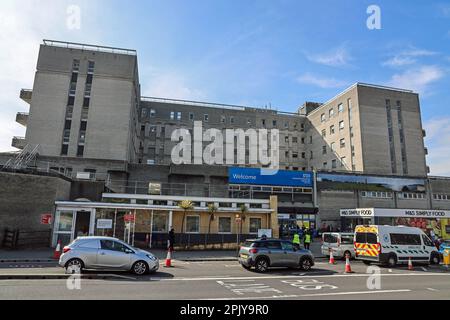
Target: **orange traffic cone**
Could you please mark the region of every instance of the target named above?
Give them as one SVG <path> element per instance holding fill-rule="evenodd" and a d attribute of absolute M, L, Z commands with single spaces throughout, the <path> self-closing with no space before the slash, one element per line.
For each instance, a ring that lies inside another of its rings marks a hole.
<path fill-rule="evenodd" d="M 61 240 L 58 240 L 58 242 L 56 248 L 54 252 L 54 254 L 53 258 L 55 259 L 59 259 L 61 255 Z"/>
<path fill-rule="evenodd" d="M 330 247 L 330 255 L 329 264 L 335 264 L 335 260 L 333 255 L 333 251 Z"/>
<path fill-rule="evenodd" d="M 347 254 L 346 256 L 346 262 L 345 269 L 345 273 L 353 273 L 352 269 L 351 268 L 350 262 L 350 258 Z"/>
<path fill-rule="evenodd" d="M 168 253 L 166 259 L 165 267 L 172 267 L 171 260 L 171 251 L 169 248 Z"/>
<path fill-rule="evenodd" d="M 414 270 L 411 257 L 409 257 L 408 264 L 408 270 L 412 270 L 410 271 Z"/>

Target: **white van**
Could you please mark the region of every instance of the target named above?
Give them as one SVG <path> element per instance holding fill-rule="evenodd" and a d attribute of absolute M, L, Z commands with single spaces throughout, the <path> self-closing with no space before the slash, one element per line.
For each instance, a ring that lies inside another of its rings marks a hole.
<path fill-rule="evenodd" d="M 418 262 L 430 264 L 439 264 L 440 258 L 438 251 L 430 239 L 421 229 L 412 227 L 400 226 L 382 226 L 373 225 L 369 226 L 357 226 L 355 229 L 354 242 L 356 259 L 361 260 L 366 264 L 375 263 L 380 263 L 392 267 L 398 264 L 407 264 L 410 257 L 413 262 Z"/>
<path fill-rule="evenodd" d="M 333 258 L 345 258 L 347 253 L 353 258 L 355 257 L 354 242 L 354 233 L 327 232 L 322 234 L 322 243 L 321 250 L 322 254 L 326 256 L 330 256 L 330 249 L 333 249 Z"/>

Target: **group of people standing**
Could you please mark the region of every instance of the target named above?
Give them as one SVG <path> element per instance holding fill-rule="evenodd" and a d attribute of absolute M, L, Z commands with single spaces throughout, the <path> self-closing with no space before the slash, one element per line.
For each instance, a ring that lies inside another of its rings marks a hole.
<path fill-rule="evenodd" d="M 295 232 L 293 238 L 293 244 L 299 247 L 300 247 L 301 242 L 304 241 L 303 242 L 305 249 L 309 250 L 312 239 L 313 232 L 311 229 L 307 229 L 304 227 Z"/>

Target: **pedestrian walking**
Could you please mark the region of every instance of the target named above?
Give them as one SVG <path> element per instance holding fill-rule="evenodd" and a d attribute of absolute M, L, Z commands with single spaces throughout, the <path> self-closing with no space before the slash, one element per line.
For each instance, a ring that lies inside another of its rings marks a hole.
<path fill-rule="evenodd" d="M 311 237 L 311 232 L 308 230 L 305 234 L 304 241 L 304 245 L 305 249 L 309 250 L 310 249 Z"/>
<path fill-rule="evenodd" d="M 169 231 L 168 248 L 170 252 L 172 252 L 174 251 L 175 237 L 175 232 L 174 228 L 171 228 L 170 233 Z"/>
<path fill-rule="evenodd" d="M 298 233 L 295 233 L 293 239 L 293 241 L 292 241 L 295 247 L 298 249 L 300 248 L 300 237 Z"/>

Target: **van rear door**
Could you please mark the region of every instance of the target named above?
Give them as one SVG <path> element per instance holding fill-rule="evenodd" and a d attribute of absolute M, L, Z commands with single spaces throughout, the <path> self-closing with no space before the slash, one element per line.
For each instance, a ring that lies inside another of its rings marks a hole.
<path fill-rule="evenodd" d="M 361 228 L 356 228 L 355 233 L 355 253 L 357 257 L 364 257 L 377 258 L 380 253 L 380 245 L 378 236 L 378 232 L 377 228 L 371 227 L 359 227 Z"/>

